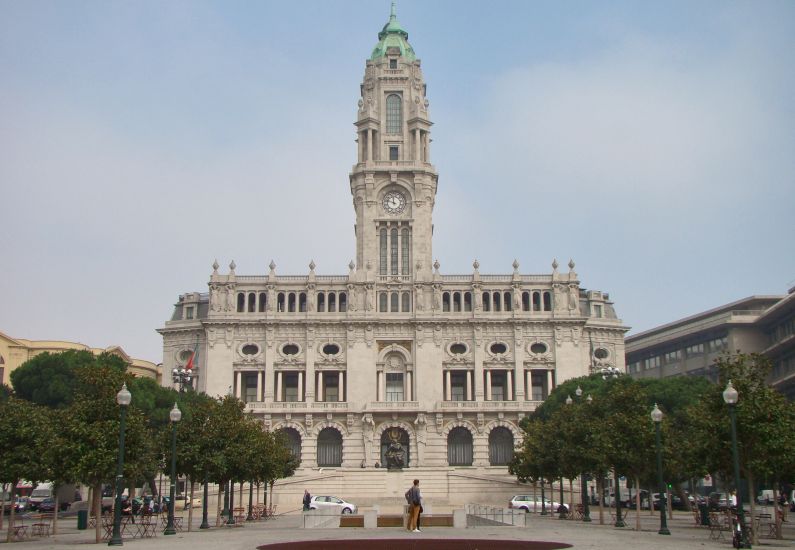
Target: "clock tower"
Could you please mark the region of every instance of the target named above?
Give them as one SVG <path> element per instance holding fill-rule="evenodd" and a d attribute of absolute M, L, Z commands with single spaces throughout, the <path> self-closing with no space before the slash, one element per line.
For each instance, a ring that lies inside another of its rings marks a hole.
<path fill-rule="evenodd" d="M 350 184 L 356 216 L 356 261 L 359 272 L 381 284 L 400 285 L 432 280 L 432 214 L 437 188 L 438 175 L 430 162 L 430 122 L 428 114 L 428 102 L 420 62 L 408 41 L 408 34 L 397 20 L 393 2 L 389 20 L 378 35 L 379 40 L 367 61 L 355 125 L 357 129 L 358 159 L 350 174 Z"/>

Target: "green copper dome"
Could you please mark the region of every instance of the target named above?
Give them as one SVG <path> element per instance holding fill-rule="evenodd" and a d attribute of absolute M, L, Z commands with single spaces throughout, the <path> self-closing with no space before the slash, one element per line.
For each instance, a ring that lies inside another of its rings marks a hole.
<path fill-rule="evenodd" d="M 408 42 L 408 34 L 396 19 L 396 13 L 395 4 L 393 1 L 389 20 L 378 35 L 379 41 L 372 53 L 370 60 L 374 61 L 385 56 L 389 48 L 398 48 L 401 56 L 407 61 L 414 61 L 416 56 L 412 47 Z"/>

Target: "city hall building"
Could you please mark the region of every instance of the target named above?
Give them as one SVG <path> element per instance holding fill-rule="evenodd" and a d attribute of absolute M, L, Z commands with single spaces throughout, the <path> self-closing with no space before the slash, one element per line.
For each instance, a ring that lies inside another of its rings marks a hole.
<path fill-rule="evenodd" d="M 334 494 L 362 505 L 402 497 L 412 478 L 420 478 L 427 502 L 503 501 L 521 490 L 506 466 L 523 437 L 519 422 L 542 402 L 558 382 L 608 368 L 624 371 L 624 331 L 607 293 L 582 288 L 573 262 L 560 266 L 555 260 L 546 274 L 523 274 L 517 261 L 506 274 L 481 274 L 476 260 L 470 273 L 446 275 L 432 253 L 433 215 L 438 190 L 438 173 L 431 160 L 429 100 L 420 64 L 393 11 L 365 65 L 355 124 L 358 137 L 355 163 L 349 176 L 355 223 L 355 258 L 344 275 L 318 275 L 312 262 L 304 275 L 280 275 L 272 261 L 268 274 L 241 275 L 232 261 L 227 270 L 214 263 L 208 291 L 181 294 L 171 319 L 160 330 L 164 346 L 164 384 L 170 384 L 170 370 L 184 366 L 199 342 L 194 388 L 212 395 L 234 393 L 268 430 L 283 430 L 301 464 L 294 477 L 276 483 L 274 502 L 299 503 L 305 487 L 315 494 Z"/>

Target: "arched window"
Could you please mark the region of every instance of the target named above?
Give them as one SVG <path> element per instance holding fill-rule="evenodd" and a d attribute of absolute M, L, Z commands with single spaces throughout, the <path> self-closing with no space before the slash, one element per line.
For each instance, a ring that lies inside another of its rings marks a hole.
<path fill-rule="evenodd" d="M 339 312 L 346 312 L 347 310 L 347 295 L 345 292 L 341 292 L 340 294 L 339 292 Z"/>
<path fill-rule="evenodd" d="M 528 292 L 523 292 L 522 295 L 522 310 L 525 311 L 530 311 L 530 293 Z"/>
<path fill-rule="evenodd" d="M 319 467 L 338 467 L 342 465 L 342 435 L 334 428 L 328 427 L 321 430 L 318 436 L 317 447 L 317 463 Z"/>
<path fill-rule="evenodd" d="M 544 311 L 550 311 L 552 310 L 551 299 L 551 294 L 549 291 L 545 291 L 543 294 Z"/>
<path fill-rule="evenodd" d="M 295 312 L 296 310 L 296 297 L 295 293 L 289 293 L 288 296 L 288 312 Z"/>
<path fill-rule="evenodd" d="M 503 466 L 508 464 L 513 458 L 513 448 L 514 444 L 512 431 L 504 427 L 496 427 L 489 433 L 489 458 L 491 466 Z"/>
<path fill-rule="evenodd" d="M 501 303 L 501 293 L 499 292 L 494 292 L 493 295 L 493 302 L 494 312 L 498 312 L 502 310 Z"/>
<path fill-rule="evenodd" d="M 473 462 L 473 441 L 471 433 L 466 428 L 460 427 L 456 427 L 451 430 L 448 436 L 448 462 L 450 466 L 471 466 Z"/>
<path fill-rule="evenodd" d="M 285 294 L 280 292 L 277 296 L 277 312 L 284 312 L 285 310 Z"/>
<path fill-rule="evenodd" d="M 244 312 L 245 310 L 245 294 L 241 292 L 237 294 L 237 312 Z"/>
<path fill-rule="evenodd" d="M 267 293 L 260 293 L 259 296 L 258 311 L 260 312 L 264 312 L 266 311 L 267 303 Z"/>
<path fill-rule="evenodd" d="M 442 298 L 442 304 L 443 312 L 449 312 L 450 310 L 450 296 L 449 292 L 444 292 Z"/>
<path fill-rule="evenodd" d="M 321 292 L 319 292 L 317 298 L 317 311 L 320 312 L 324 312 L 326 311 L 325 300 L 325 293 Z"/>
<path fill-rule="evenodd" d="M 392 294 L 391 292 L 390 303 L 390 311 L 393 312 L 399 312 L 399 296 L 397 292 L 393 292 Z"/>
<path fill-rule="evenodd" d="M 540 292 L 536 291 L 532 293 L 532 307 L 533 311 L 541 311 L 541 296 Z"/>
<path fill-rule="evenodd" d="M 505 292 L 503 296 L 503 300 L 504 308 L 505 311 L 511 311 L 512 309 L 512 304 L 511 293 L 509 292 Z"/>
<path fill-rule="evenodd" d="M 248 294 L 248 312 L 255 312 L 256 302 L 256 294 L 252 292 Z"/>
<path fill-rule="evenodd" d="M 336 312 L 336 294 L 332 292 L 331 291 L 328 295 L 328 311 L 331 312 Z"/>
<path fill-rule="evenodd" d="M 470 292 L 465 292 L 464 295 L 464 311 L 467 312 L 471 312 L 472 310 L 472 296 Z"/>
<path fill-rule="evenodd" d="M 380 239 L 379 244 L 380 260 L 379 271 L 380 275 L 387 275 L 387 230 L 383 227 L 380 231 Z"/>
<path fill-rule="evenodd" d="M 402 275 L 409 275 L 409 254 L 409 230 L 406 228 L 404 228 L 401 233 L 401 269 Z"/>
<path fill-rule="evenodd" d="M 401 97 L 397 94 L 390 94 L 386 99 L 386 134 L 402 134 L 402 129 L 401 102 Z"/>
<path fill-rule="evenodd" d="M 382 434 L 380 444 L 381 464 L 385 467 L 394 467 L 401 468 L 410 466 L 410 453 L 409 434 L 404 430 L 397 427 L 387 428 Z"/>
<path fill-rule="evenodd" d="M 452 311 L 455 312 L 460 312 L 461 310 L 461 294 L 460 292 L 456 292 L 454 293 L 453 294 L 453 306 Z"/>
<path fill-rule="evenodd" d="M 398 230 L 395 228 L 393 228 L 390 233 L 390 261 L 391 269 L 390 271 L 391 275 L 398 275 Z"/>
<path fill-rule="evenodd" d="M 490 296 L 491 296 L 489 292 L 483 292 L 482 296 L 483 304 L 483 311 L 487 312 L 491 310 L 490 303 Z"/>
<path fill-rule="evenodd" d="M 307 308 L 307 297 L 306 293 L 300 293 L 299 296 L 299 311 L 302 312 L 306 312 Z"/>
<path fill-rule="evenodd" d="M 300 462 L 301 458 L 301 437 L 298 431 L 293 428 L 288 427 L 278 430 L 286 440 L 287 447 L 290 449 L 291 456 Z"/>
<path fill-rule="evenodd" d="M 386 292 L 383 292 L 379 293 L 379 312 L 387 312 L 387 303 L 388 299 L 387 294 Z"/>
<path fill-rule="evenodd" d="M 405 312 L 410 312 L 411 310 L 411 297 L 409 292 L 403 292 L 402 295 L 402 311 Z"/>

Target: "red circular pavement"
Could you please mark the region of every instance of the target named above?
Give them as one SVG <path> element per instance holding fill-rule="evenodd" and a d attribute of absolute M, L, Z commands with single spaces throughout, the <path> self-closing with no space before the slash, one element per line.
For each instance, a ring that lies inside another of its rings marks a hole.
<path fill-rule="evenodd" d="M 257 550 L 302 550 L 306 549 L 317 550 L 426 550 L 553 550 L 572 547 L 570 544 L 544 541 L 526 541 L 483 539 L 392 539 L 349 539 L 345 540 L 321 540 L 277 543 L 259 546 Z"/>

